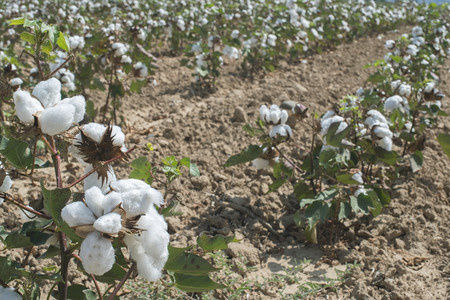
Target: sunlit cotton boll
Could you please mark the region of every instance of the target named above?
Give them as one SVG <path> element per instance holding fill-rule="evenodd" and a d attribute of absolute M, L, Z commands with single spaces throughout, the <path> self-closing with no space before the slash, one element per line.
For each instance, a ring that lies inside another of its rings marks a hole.
<path fill-rule="evenodd" d="M 111 47 L 114 51 L 114 56 L 119 57 L 123 56 L 127 51 L 127 47 L 122 43 L 116 42 L 117 43 L 113 43 Z"/>
<path fill-rule="evenodd" d="M 140 77 L 146 77 L 148 74 L 148 69 L 146 65 L 141 62 L 138 62 L 132 67 L 137 71 L 137 75 Z"/>
<path fill-rule="evenodd" d="M 377 145 L 384 149 L 384 150 L 388 151 L 392 151 L 392 139 L 390 137 L 386 136 L 381 139 L 376 141 Z"/>
<path fill-rule="evenodd" d="M 10 80 L 10 85 L 13 87 L 21 87 L 19 86 L 23 84 L 23 80 L 21 78 L 17 77 Z"/>
<path fill-rule="evenodd" d="M 385 47 L 387 50 L 391 50 L 394 49 L 395 45 L 395 41 L 391 40 L 387 40 L 385 43 Z"/>
<path fill-rule="evenodd" d="M 267 42 L 270 46 L 275 47 L 276 45 L 277 36 L 276 36 L 273 34 L 269 34 L 267 38 Z"/>
<path fill-rule="evenodd" d="M 356 173 L 352 176 L 352 179 L 361 184 L 365 183 L 364 182 L 362 177 L 362 173 L 360 172 Z"/>
<path fill-rule="evenodd" d="M 403 112 L 408 112 L 409 110 L 409 106 L 407 100 L 400 96 L 397 95 L 387 98 L 384 104 L 384 110 L 387 112 L 391 112 L 396 109 L 400 109 Z"/>
<path fill-rule="evenodd" d="M 257 158 L 252 161 L 252 166 L 258 169 L 264 169 L 269 167 L 270 165 L 270 161 L 262 158 Z"/>
<path fill-rule="evenodd" d="M 48 80 L 39 82 L 33 90 L 32 95 L 38 99 L 44 108 L 47 108 L 53 106 L 61 100 L 61 84 L 59 80 L 55 78 L 51 78 Z"/>
<path fill-rule="evenodd" d="M 108 167 L 106 180 L 104 180 L 99 176 L 97 172 L 95 172 L 90 175 L 86 178 L 85 178 L 83 182 L 85 191 L 91 188 L 92 187 L 96 187 L 100 188 L 103 193 L 106 193 L 110 191 L 110 186 L 111 182 L 113 182 L 117 180 L 116 176 L 112 167 Z M 91 165 L 87 165 L 85 169 L 85 173 L 87 173 L 91 171 L 93 167 Z"/>
<path fill-rule="evenodd" d="M 42 132 L 51 136 L 58 134 L 67 130 L 73 125 L 74 121 L 74 117 L 76 110 L 74 106 L 70 104 L 59 104 L 53 107 L 47 108 L 41 113 L 38 119 L 39 121 L 39 126 Z"/>
<path fill-rule="evenodd" d="M 388 124 L 388 123 L 385 117 L 378 111 L 374 109 L 373 110 L 369 110 L 367 113 L 367 117 L 365 121 L 365 124 L 368 125 L 369 128 L 371 128 L 376 125 L 383 124 Z"/>
<path fill-rule="evenodd" d="M 87 273 L 97 275 L 102 275 L 111 269 L 115 261 L 114 249 L 111 243 L 108 239 L 102 237 L 99 231 L 94 231 L 88 234 L 88 235 L 82 243 L 80 249 L 80 258 L 82 259 L 82 263 L 83 267 Z"/>
<path fill-rule="evenodd" d="M 16 114 L 20 121 L 26 124 L 30 125 L 34 123 L 34 115 L 38 112 L 44 109 L 40 102 L 36 99 L 31 96 L 29 92 L 25 91 L 16 91 L 13 96 L 15 106 Z"/>
<path fill-rule="evenodd" d="M 292 130 L 289 125 L 285 124 L 281 124 L 273 127 L 269 133 L 269 136 L 272 138 L 280 136 L 283 137 L 291 137 L 292 135 Z"/>
<path fill-rule="evenodd" d="M 233 30 L 231 34 L 231 38 L 236 39 L 238 38 L 240 33 L 239 34 L 239 30 L 235 29 L 236 30 Z"/>
<path fill-rule="evenodd" d="M 9 287 L 7 288 L 0 286 L 0 299 L 11 300 L 22 300 L 22 298 L 14 289 Z"/>

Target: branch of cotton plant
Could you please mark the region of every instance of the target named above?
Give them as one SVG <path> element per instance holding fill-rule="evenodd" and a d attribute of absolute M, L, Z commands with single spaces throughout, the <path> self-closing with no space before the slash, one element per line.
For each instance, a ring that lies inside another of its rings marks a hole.
<path fill-rule="evenodd" d="M 131 275 L 135 270 L 137 265 L 135 264 L 137 263 L 133 263 L 129 270 L 121 280 L 107 299 L 108 300 L 113 300 L 126 281 Z"/>
<path fill-rule="evenodd" d="M 294 169 L 301 173 L 303 173 L 303 170 L 294 163 L 293 161 L 283 154 L 283 152 L 279 149 L 277 145 L 273 145 L 273 146 L 286 161 L 294 167 Z"/>
<path fill-rule="evenodd" d="M 99 169 L 99 166 L 97 166 L 78 179 L 74 182 L 64 188 L 70 188 L 74 186 L 82 181 L 95 172 Z M 104 162 L 103 165 L 106 165 L 111 163 L 121 158 L 126 156 L 131 152 L 137 148 L 137 146 L 135 145 L 127 151 L 109 160 Z"/>
<path fill-rule="evenodd" d="M 10 202 L 19 207 L 23 210 L 25 210 L 39 217 L 50 220 L 51 219 L 52 219 L 51 217 L 44 214 L 35 210 L 34 209 L 23 204 L 14 199 L 11 195 L 7 194 L 3 194 L 2 197 L 4 196 L 5 199 Z"/>
<path fill-rule="evenodd" d="M 54 161 L 56 178 L 57 180 L 57 188 L 62 188 L 62 184 L 61 167 L 61 159 L 60 155 L 57 150 L 55 140 L 53 136 L 51 137 L 52 145 L 54 152 L 52 156 Z"/>
<path fill-rule="evenodd" d="M 70 60 L 74 58 L 73 55 L 70 55 L 63 63 L 47 76 L 45 79 L 46 80 L 50 78 L 66 65 Z"/>
<path fill-rule="evenodd" d="M 103 296 L 100 289 L 98 282 L 93 274 L 89 274 L 93 281 L 97 291 L 98 297 L 98 299 L 103 300 Z M 76 259 L 81 263 L 82 263 L 82 259 L 76 254 L 72 254 L 72 257 Z"/>

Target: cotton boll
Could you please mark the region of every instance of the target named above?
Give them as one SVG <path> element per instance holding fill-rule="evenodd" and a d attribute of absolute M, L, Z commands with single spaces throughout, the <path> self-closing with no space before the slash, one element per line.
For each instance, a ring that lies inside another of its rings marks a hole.
<path fill-rule="evenodd" d="M 121 216 L 117 213 L 109 213 L 100 217 L 95 221 L 93 225 L 96 230 L 103 233 L 112 234 L 117 234 L 122 228 L 121 220 Z"/>
<path fill-rule="evenodd" d="M 74 106 L 69 104 L 60 104 L 53 107 L 48 108 L 43 111 L 39 117 L 39 126 L 42 132 L 51 136 L 61 133 L 67 130 L 73 125 L 75 112 L 76 110 Z"/>
<path fill-rule="evenodd" d="M 125 136 L 120 127 L 115 125 L 114 125 L 112 129 L 111 135 L 113 138 L 113 145 L 116 146 L 121 146 L 123 145 L 125 140 Z"/>
<path fill-rule="evenodd" d="M 284 124 L 286 123 L 288 119 L 288 115 L 287 111 L 283 110 L 280 113 L 280 124 Z"/>
<path fill-rule="evenodd" d="M 352 176 L 352 179 L 361 184 L 365 183 L 364 182 L 362 177 L 362 173 L 360 172 L 356 173 Z"/>
<path fill-rule="evenodd" d="M 90 123 L 83 126 L 82 130 L 84 134 L 95 141 L 95 142 L 100 143 L 106 129 L 106 126 L 102 124 L 96 123 Z M 81 141 L 81 134 L 80 136 L 80 143 Z"/>
<path fill-rule="evenodd" d="M 257 158 L 252 161 L 252 166 L 253 166 L 258 169 L 264 169 L 270 166 L 269 162 L 270 164 L 269 160 L 264 159 L 260 158 Z"/>
<path fill-rule="evenodd" d="M 93 213 L 96 217 L 100 217 L 104 214 L 103 207 L 103 201 L 105 197 L 99 187 L 95 186 L 92 187 L 85 191 L 85 200 L 88 207 Z"/>
<path fill-rule="evenodd" d="M 388 128 L 381 126 L 376 126 L 373 130 L 373 131 L 377 137 L 382 138 L 387 137 L 392 138 L 393 134 L 392 133 Z"/>
<path fill-rule="evenodd" d="M 21 85 L 22 83 L 23 85 L 23 80 L 21 78 L 17 77 L 15 78 L 14 78 L 10 80 L 10 84 L 12 87 L 16 87 Z"/>
<path fill-rule="evenodd" d="M 2 183 L 0 187 L 0 192 L 6 193 L 11 187 L 13 182 L 12 183 L 12 178 L 11 180 L 10 176 L 6 175 L 4 178 Z"/>
<path fill-rule="evenodd" d="M 0 299 L 11 300 L 22 300 L 22 298 L 14 289 L 9 287 L 7 288 L 0 286 Z"/>
<path fill-rule="evenodd" d="M 61 100 L 61 84 L 59 80 L 55 78 L 51 78 L 47 80 L 39 82 L 34 89 L 32 95 L 38 99 L 44 108 L 47 108 L 53 106 Z"/>
<path fill-rule="evenodd" d="M 107 172 L 107 176 L 106 180 L 102 183 L 102 179 L 97 172 L 95 172 L 88 176 L 84 181 L 84 190 L 86 191 L 93 187 L 97 187 L 101 189 L 102 193 L 107 193 L 110 189 L 110 184 L 115 181 L 117 180 L 114 171 L 111 166 L 109 167 Z M 87 173 L 91 171 L 93 166 L 89 165 L 87 167 L 86 165 L 85 173 Z"/>
<path fill-rule="evenodd" d="M 73 202 L 67 205 L 62 209 L 61 214 L 62 219 L 71 227 L 89 224 L 93 224 L 96 219 L 92 212 L 83 202 L 77 201 L 78 202 Z"/>
<path fill-rule="evenodd" d="M 371 110 L 367 112 L 368 117 L 366 118 L 365 123 L 367 125 L 371 128 L 376 125 L 379 125 L 380 123 L 384 124 L 388 124 L 387 120 L 386 119 L 379 111 L 375 110 Z"/>
<path fill-rule="evenodd" d="M 77 124 L 77 123 L 81 122 L 84 118 L 86 107 L 86 102 L 84 97 L 80 95 L 71 98 L 67 98 L 62 100 L 58 103 L 58 105 L 65 104 L 69 104 L 74 106 L 75 110 L 73 123 Z"/>
<path fill-rule="evenodd" d="M 102 275 L 111 269 L 115 261 L 114 249 L 110 241 L 102 237 L 98 231 L 94 231 L 90 233 L 82 243 L 80 249 L 80 256 L 82 260 L 82 264 L 86 272 L 90 274 L 98 275 Z"/>
<path fill-rule="evenodd" d="M 13 96 L 17 117 L 24 123 L 30 125 L 34 123 L 34 117 L 33 115 L 40 111 L 44 110 L 44 109 L 40 102 L 29 94 L 29 92 L 23 91 L 16 91 Z"/>
<path fill-rule="evenodd" d="M 259 108 L 260 115 L 260 119 L 265 122 L 269 121 L 267 120 L 266 119 L 268 115 L 269 111 L 269 110 L 267 106 L 265 105 L 261 105 L 260 110 Z"/>
<path fill-rule="evenodd" d="M 135 257 L 134 258 L 137 264 L 137 270 L 139 275 L 145 279 L 149 281 L 154 281 L 158 280 L 161 276 L 161 270 L 156 268 L 153 264 L 153 262 L 150 257 L 144 254 L 139 254 L 141 255 L 135 255 Z"/>
<path fill-rule="evenodd" d="M 121 58 L 121 61 L 119 61 L 123 64 L 130 64 L 132 63 L 132 59 L 128 56 L 127 55 L 123 55 Z"/>
<path fill-rule="evenodd" d="M 337 131 L 335 132 L 337 133 L 341 132 L 343 130 L 347 127 L 347 125 L 344 121 L 344 118 L 340 116 L 335 115 L 324 119 L 325 118 L 322 118 L 321 125 L 321 135 L 324 136 L 326 135 L 328 131 L 330 126 L 334 123 L 341 122 Z"/>
<path fill-rule="evenodd" d="M 392 139 L 388 136 L 386 136 L 381 139 L 375 142 L 380 146 L 380 147 L 387 151 L 392 151 Z"/>
<path fill-rule="evenodd" d="M 401 105 L 402 99 L 400 96 L 397 95 L 387 98 L 384 104 L 384 110 L 388 112 L 390 112 L 400 107 Z"/>
<path fill-rule="evenodd" d="M 272 139 L 273 138 L 277 136 L 289 137 L 292 136 L 292 131 L 290 127 L 291 126 L 284 124 L 286 125 L 277 125 L 273 127 L 269 133 L 269 135 Z"/>

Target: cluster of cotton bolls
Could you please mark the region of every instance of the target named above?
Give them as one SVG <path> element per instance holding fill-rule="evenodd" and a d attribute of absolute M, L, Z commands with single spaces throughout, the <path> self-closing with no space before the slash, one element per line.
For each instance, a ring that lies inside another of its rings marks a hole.
<path fill-rule="evenodd" d="M 389 124 L 385 116 L 381 114 L 378 110 L 370 110 L 367 112 L 367 116 L 365 120 L 365 123 L 371 131 L 372 134 L 371 137 L 375 144 L 380 147 L 387 151 L 392 151 L 392 142 L 393 134 L 389 128 Z"/>
<path fill-rule="evenodd" d="M 272 104 L 269 109 L 266 105 L 262 105 L 259 110 L 261 120 L 268 125 L 274 125 L 269 132 L 269 137 L 277 139 L 278 137 L 289 138 L 292 136 L 292 130 L 290 126 L 286 123 L 289 116 L 287 110 L 281 110 L 278 105 Z"/>
<path fill-rule="evenodd" d="M 84 119 L 85 109 L 86 104 L 83 96 L 77 96 L 61 100 L 61 82 L 55 78 L 51 79 L 39 82 L 35 87 L 31 94 L 27 91 L 17 90 L 13 95 L 16 112 L 17 116 L 21 122 L 27 125 L 36 125 L 40 129 L 42 133 L 52 136 L 63 132 Z"/>
<path fill-rule="evenodd" d="M 72 91 L 76 89 L 75 82 L 75 75 L 69 70 L 64 67 L 57 69 L 67 60 L 67 55 L 66 53 L 61 51 L 57 51 L 55 60 L 53 63 L 49 63 L 50 71 L 53 72 L 57 70 L 58 69 L 58 70 L 53 76 L 58 79 L 59 79 L 62 84 L 62 86 L 66 88 L 70 91 Z"/>
<path fill-rule="evenodd" d="M 122 238 L 128 248 L 131 258 L 137 262 L 138 274 L 149 281 L 155 281 L 161 277 L 161 271 L 168 257 L 168 251 L 169 235 L 167 231 L 167 225 L 163 217 L 156 211 L 155 206 L 160 206 L 163 202 L 163 197 L 161 193 L 140 180 L 129 179 L 115 181 L 110 183 L 111 191 L 106 195 L 96 186 L 92 187 L 85 191 L 85 201 L 73 202 L 64 207 L 61 213 L 62 218 L 70 227 L 74 228 L 76 233 L 84 238 L 80 248 L 80 255 L 83 266 L 87 273 L 98 275 L 102 275 L 111 269 L 115 261 L 115 255 L 112 240 L 116 238 Z"/>

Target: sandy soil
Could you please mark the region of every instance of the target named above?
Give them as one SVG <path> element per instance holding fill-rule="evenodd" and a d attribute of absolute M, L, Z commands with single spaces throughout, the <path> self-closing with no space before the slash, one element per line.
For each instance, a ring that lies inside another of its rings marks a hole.
<path fill-rule="evenodd" d="M 243 276 L 257 280 L 296 265 L 305 258 L 312 261 L 299 275 L 304 281 L 325 282 L 325 277 L 336 277 L 335 269 L 344 270 L 346 262 L 360 264 L 335 292 L 318 295 L 316 299 L 434 299 L 445 299 L 450 292 L 449 281 L 450 273 L 449 262 L 450 240 L 448 216 L 450 212 L 449 199 L 450 160 L 442 152 L 433 131 L 426 142 L 424 169 L 404 181 L 397 182 L 392 191 L 392 204 L 375 219 L 364 218 L 352 225 L 337 245 L 324 247 L 306 245 L 302 232 L 294 225 L 292 217 L 298 206 L 296 200 L 289 196 L 289 188 L 283 188 L 277 193 L 265 194 L 272 180 L 269 172 L 256 170 L 250 166 L 221 167 L 228 157 L 241 151 L 250 141 L 240 127 L 246 122 L 255 122 L 260 105 L 293 100 L 303 103 L 311 112 L 324 113 L 336 101 L 364 84 L 371 70 L 363 69 L 364 65 L 384 56 L 384 40 L 399 37 L 399 32 L 367 37 L 325 53 L 308 57 L 305 63 L 283 63 L 278 70 L 252 82 L 242 79 L 234 64 L 226 66 L 215 93 L 203 96 L 191 86 L 192 78 L 189 70 L 179 67 L 179 58 L 159 57 L 156 75 L 157 87 L 147 87 L 142 95 L 126 98 L 120 112 L 123 117 L 129 145 L 137 144 L 139 148 L 131 154 L 132 159 L 146 154 L 155 165 L 166 155 L 189 156 L 200 168 L 201 176 L 196 178 L 185 177 L 175 184 L 183 216 L 167 217 L 173 245 L 192 245 L 199 233 L 235 235 L 243 241 L 231 244 L 227 253 L 232 257 L 244 256 L 257 271 Z M 6 223 L 9 229 L 16 227 L 17 211 L 9 205 L 0 207 L 0 223 Z M 306 148 L 308 139 L 298 127 L 295 133 L 291 155 L 296 159 Z M 12 193 L 20 193 L 28 201 L 39 196 L 37 186 L 29 194 L 22 187 L 30 181 L 17 178 Z M 266 290 L 258 289 L 249 292 L 249 299 L 276 298 L 276 286 Z M 449 61 L 442 69 L 441 87 L 445 95 L 450 95 Z M 131 170 L 123 163 L 119 165 L 119 176 L 126 177 Z M 450 132 L 450 123 L 448 119 L 440 125 L 439 132 Z M 82 173 L 75 164 L 64 164 L 69 169 Z M 150 153 L 145 149 L 149 141 L 156 150 Z M 76 278 L 75 273 L 70 276 L 77 282 L 84 282 L 85 277 Z M 286 295 L 297 290 L 293 284 L 286 291 Z M 448 111 L 448 99 L 444 100 L 444 109 Z M 67 174 L 64 179 L 73 180 L 73 175 Z"/>

